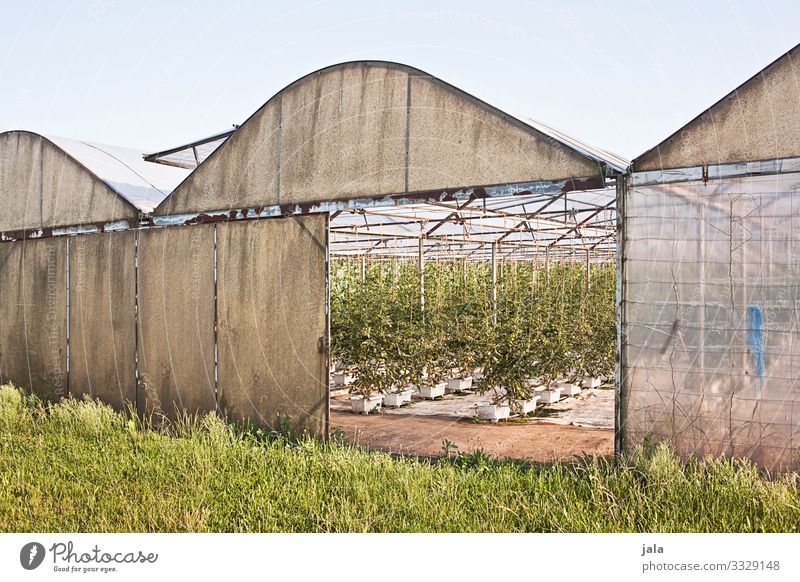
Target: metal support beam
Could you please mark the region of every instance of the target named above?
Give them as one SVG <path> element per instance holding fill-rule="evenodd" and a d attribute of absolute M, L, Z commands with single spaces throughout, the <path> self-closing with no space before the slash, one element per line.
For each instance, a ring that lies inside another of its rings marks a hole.
<path fill-rule="evenodd" d="M 549 288 L 550 284 L 550 247 L 548 246 L 545 250 L 545 279 L 546 287 Z"/>
<path fill-rule="evenodd" d="M 492 321 L 493 325 L 497 325 L 497 248 L 498 242 L 493 242 L 491 246 L 491 277 L 492 287 L 491 291 L 492 295 Z"/>
<path fill-rule="evenodd" d="M 587 293 L 590 289 L 591 283 L 590 260 L 590 251 L 587 249 L 585 252 L 585 286 Z"/>
<path fill-rule="evenodd" d="M 420 306 L 424 319 L 425 305 L 425 282 L 424 265 L 425 261 L 424 256 L 424 239 L 421 234 L 418 244 L 418 262 L 419 282 L 420 302 Z"/>

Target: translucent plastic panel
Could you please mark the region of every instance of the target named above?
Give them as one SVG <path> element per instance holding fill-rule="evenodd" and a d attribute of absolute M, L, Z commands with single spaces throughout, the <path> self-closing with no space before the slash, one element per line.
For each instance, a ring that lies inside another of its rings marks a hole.
<path fill-rule="evenodd" d="M 630 188 L 626 198 L 623 310 L 623 371 L 622 428 L 624 446 L 630 447 L 645 440 L 668 440 L 684 455 L 719 454 L 745 456 L 770 469 L 796 466 L 800 444 L 800 340 L 798 325 L 800 296 L 800 173 Z"/>

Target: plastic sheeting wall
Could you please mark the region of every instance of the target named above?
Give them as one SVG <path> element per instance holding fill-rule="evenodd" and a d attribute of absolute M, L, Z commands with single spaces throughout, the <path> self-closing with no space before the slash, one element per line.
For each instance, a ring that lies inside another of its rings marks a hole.
<path fill-rule="evenodd" d="M 70 332 L 70 365 L 69 394 L 79 397 L 85 394 L 100 399 L 118 409 L 123 409 L 129 402 L 135 402 L 135 355 L 136 351 L 135 324 L 135 232 L 127 231 L 80 236 L 70 239 L 70 306 L 69 310 Z"/>
<path fill-rule="evenodd" d="M 41 398 L 52 399 L 65 395 L 67 390 L 66 289 L 67 239 L 51 239 L 27 240 L 0 244 L 0 278 L 2 293 L 0 304 L 0 383 L 10 382 L 28 388 Z"/>
<path fill-rule="evenodd" d="M 277 429 L 287 420 L 291 429 L 325 436 L 328 422 L 327 361 L 327 214 L 291 218 L 198 225 L 0 243 L 0 382 L 12 382 L 46 398 L 89 395 L 122 410 L 133 403 L 140 414 L 172 417 L 217 411 L 232 419 Z"/>
<path fill-rule="evenodd" d="M 139 235 L 139 381 L 138 404 L 140 412 L 147 414 L 160 413 L 172 418 L 184 411 L 193 414 L 216 410 L 214 369 L 215 321 L 214 261 L 214 224 L 141 231 Z"/>
<path fill-rule="evenodd" d="M 326 332 L 327 214 L 284 219 L 222 223 L 218 225 L 219 385 L 220 407 L 229 418 L 279 428 L 285 421 L 293 431 L 325 434 L 327 427 L 328 403 L 326 353 L 324 349 Z"/>
<path fill-rule="evenodd" d="M 646 440 L 669 440 L 683 456 L 703 454 L 745 456 L 767 468 L 785 468 L 797 463 L 800 440 L 800 336 L 798 332 L 800 298 L 800 173 L 712 181 L 630 187 L 625 197 L 624 233 L 621 425 L 623 448 Z"/>

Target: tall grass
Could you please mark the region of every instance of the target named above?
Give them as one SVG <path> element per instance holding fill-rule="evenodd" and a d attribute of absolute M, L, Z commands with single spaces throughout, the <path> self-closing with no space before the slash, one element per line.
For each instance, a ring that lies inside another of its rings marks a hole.
<path fill-rule="evenodd" d="M 769 481 L 748 463 L 725 460 L 695 460 L 683 465 L 664 447 L 638 452 L 622 460 L 582 458 L 573 463 L 531 468 L 518 463 L 494 461 L 478 454 L 433 463 L 367 452 L 339 443 L 324 444 L 311 439 L 297 441 L 238 431 L 212 416 L 157 429 L 96 402 L 69 400 L 47 406 L 9 386 L 0 387 L 0 531 L 270 531 L 293 532 L 358 531 L 548 531 L 591 532 L 622 531 L 797 531 L 800 523 L 800 490 L 796 473 Z"/>

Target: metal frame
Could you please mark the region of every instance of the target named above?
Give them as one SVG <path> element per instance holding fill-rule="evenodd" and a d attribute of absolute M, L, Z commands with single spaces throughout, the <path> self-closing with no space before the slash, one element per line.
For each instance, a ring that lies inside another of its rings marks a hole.
<path fill-rule="evenodd" d="M 331 253 L 336 256 L 387 258 L 396 257 L 415 258 L 420 251 L 429 259 L 458 257 L 470 260 L 489 260 L 494 246 L 497 259 L 536 260 L 546 254 L 557 260 L 585 261 L 588 252 L 593 262 L 612 262 L 616 253 L 616 198 L 612 186 L 593 190 L 535 194 L 520 194 L 510 197 L 457 199 L 395 206 L 361 207 L 335 211 L 331 225 Z M 564 208 L 556 209 L 556 202 L 565 201 Z"/>
<path fill-rule="evenodd" d="M 213 150 L 200 159 L 197 149 L 200 146 L 219 141 L 218 147 L 232 135 L 239 126 L 235 124 L 232 129 L 222 132 L 191 142 L 165 150 L 149 154 L 143 155 L 144 161 L 188 169 L 195 169 Z M 194 162 L 185 162 L 179 159 L 168 159 L 184 152 L 191 152 Z"/>
<path fill-rule="evenodd" d="M 241 220 L 276 218 L 315 213 L 331 213 L 331 254 L 361 254 L 386 255 L 386 240 L 395 240 L 395 254 L 407 255 L 399 242 L 408 240 L 416 250 L 418 239 L 423 239 L 424 253 L 433 258 L 442 253 L 451 256 L 455 252 L 472 260 L 484 259 L 493 240 L 502 240 L 505 251 L 503 258 L 530 258 L 551 247 L 560 249 L 555 255 L 566 258 L 580 250 L 591 250 L 597 259 L 602 258 L 606 248 L 613 244 L 614 232 L 611 226 L 615 220 L 613 202 L 603 198 L 611 182 L 598 175 L 557 181 L 543 181 L 470 187 L 339 200 L 328 200 L 165 216 L 143 215 L 138 222 L 130 220 L 0 232 L 0 242 L 74 235 Z M 386 229 L 414 225 L 414 232 L 392 232 Z M 365 225 L 351 224 L 353 215 L 364 217 Z M 463 232 L 447 232 L 454 225 L 464 225 Z M 563 211 L 554 209 L 552 205 L 561 200 L 565 202 Z M 361 249 L 364 238 L 370 241 L 366 249 Z M 427 224 L 431 225 L 427 230 L 421 229 Z"/>

